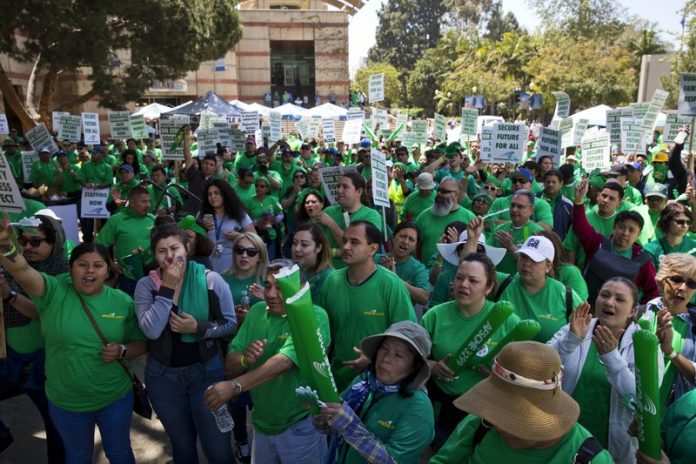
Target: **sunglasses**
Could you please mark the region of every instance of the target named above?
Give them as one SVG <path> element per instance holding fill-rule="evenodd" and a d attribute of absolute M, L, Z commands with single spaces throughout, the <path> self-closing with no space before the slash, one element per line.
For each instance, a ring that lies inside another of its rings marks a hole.
<path fill-rule="evenodd" d="M 490 185 L 485 185 L 483 188 L 484 190 L 489 191 L 496 191 L 498 190 L 497 187 Z"/>
<path fill-rule="evenodd" d="M 39 247 L 46 239 L 44 238 L 35 237 L 27 238 L 23 236 L 19 236 L 17 240 L 21 246 L 25 246 L 28 244 L 33 248 Z"/>
<path fill-rule="evenodd" d="M 239 246 L 235 246 L 234 249 L 234 253 L 237 255 L 241 256 L 245 254 L 245 253 L 250 257 L 254 257 L 258 254 L 258 250 L 257 249 L 253 247 L 249 247 L 247 248 Z"/>
<path fill-rule="evenodd" d="M 683 276 L 677 275 L 669 276 L 667 278 L 670 282 L 676 286 L 680 286 L 685 283 L 689 289 L 696 290 L 696 280 L 690 279 Z"/>
<path fill-rule="evenodd" d="M 691 220 L 681 220 L 673 219 L 673 222 L 678 225 L 681 226 L 690 226 L 691 224 Z"/>

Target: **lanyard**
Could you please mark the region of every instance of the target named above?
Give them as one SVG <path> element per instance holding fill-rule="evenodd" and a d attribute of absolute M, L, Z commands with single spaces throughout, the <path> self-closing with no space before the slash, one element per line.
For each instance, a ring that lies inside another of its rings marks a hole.
<path fill-rule="evenodd" d="M 214 213 L 213 216 L 215 235 L 216 241 L 220 241 L 221 229 L 225 219 L 223 215 L 222 219 L 221 219 L 219 224 L 218 225 L 217 217 Z"/>

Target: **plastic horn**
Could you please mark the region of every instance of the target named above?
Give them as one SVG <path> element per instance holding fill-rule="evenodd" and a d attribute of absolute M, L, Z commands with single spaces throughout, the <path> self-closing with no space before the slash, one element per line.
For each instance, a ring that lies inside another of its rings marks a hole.
<path fill-rule="evenodd" d="M 636 394 L 638 415 L 637 416 L 639 450 L 650 458 L 659 460 L 661 456 L 660 425 L 658 374 L 658 339 L 656 335 L 646 330 L 638 330 L 633 335 L 635 362 Z"/>
<path fill-rule="evenodd" d="M 539 322 L 535 320 L 528 319 L 521 321 L 497 343 L 495 347 L 488 352 L 479 362 L 480 365 L 491 366 L 495 357 L 505 345 L 511 342 L 532 340 L 542 328 Z"/>
<path fill-rule="evenodd" d="M 447 365 L 456 375 L 462 368 L 483 346 L 490 338 L 493 333 L 502 325 L 513 312 L 514 308 L 512 303 L 508 301 L 499 301 L 493 307 L 488 315 L 474 330 L 471 334 L 461 345 L 459 349 L 453 357 L 449 360 Z"/>

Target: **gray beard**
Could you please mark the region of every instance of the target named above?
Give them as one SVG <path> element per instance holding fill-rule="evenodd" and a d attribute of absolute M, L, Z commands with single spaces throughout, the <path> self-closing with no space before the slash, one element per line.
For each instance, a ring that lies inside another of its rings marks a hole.
<path fill-rule="evenodd" d="M 443 217 L 449 214 L 451 210 L 454 205 L 454 203 L 450 198 L 441 203 L 437 201 L 434 202 L 431 211 L 432 214 L 439 217 Z"/>

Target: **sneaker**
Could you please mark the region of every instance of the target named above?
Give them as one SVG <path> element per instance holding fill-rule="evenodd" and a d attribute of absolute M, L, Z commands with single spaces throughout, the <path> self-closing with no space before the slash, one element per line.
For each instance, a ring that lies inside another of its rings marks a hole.
<path fill-rule="evenodd" d="M 14 441 L 12 436 L 13 435 L 9 434 L 0 438 L 0 456 L 1 456 L 10 448 Z"/>
<path fill-rule="evenodd" d="M 250 449 L 247 441 L 239 442 L 236 447 L 236 453 L 235 451 L 237 462 L 241 464 L 249 464 L 251 461 Z"/>

